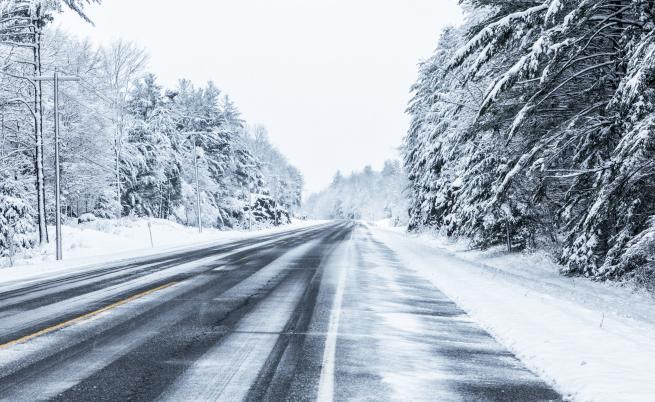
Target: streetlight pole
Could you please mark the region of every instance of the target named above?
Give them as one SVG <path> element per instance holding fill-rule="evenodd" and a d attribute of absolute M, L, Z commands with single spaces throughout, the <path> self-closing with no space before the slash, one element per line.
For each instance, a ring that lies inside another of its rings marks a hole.
<path fill-rule="evenodd" d="M 60 176 L 59 138 L 60 129 L 59 120 L 59 83 L 62 81 L 79 81 L 80 77 L 68 76 L 60 76 L 59 71 L 56 67 L 52 78 L 43 76 L 34 78 L 38 81 L 47 81 L 52 80 L 54 85 L 54 133 L 55 155 L 55 202 L 56 246 L 56 259 L 61 261 L 63 257 L 62 252 L 61 215 L 61 199 Z"/>

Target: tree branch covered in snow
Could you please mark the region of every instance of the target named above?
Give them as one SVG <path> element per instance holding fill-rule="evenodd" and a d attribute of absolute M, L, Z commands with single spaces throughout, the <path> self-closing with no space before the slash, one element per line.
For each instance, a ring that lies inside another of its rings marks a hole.
<path fill-rule="evenodd" d="M 556 247 L 567 272 L 599 278 L 616 278 L 653 265 L 651 232 L 655 199 L 651 190 L 655 184 L 655 117 L 653 73 L 655 69 L 655 4 L 645 0 L 546 0 L 524 1 L 465 0 L 468 18 L 465 27 L 445 30 L 435 53 L 420 69 L 409 110 L 412 122 L 403 148 L 412 191 L 411 227 L 436 226 L 454 236 L 468 237 L 481 247 L 504 243 L 510 249 Z M 468 88 L 482 85 L 487 88 L 482 97 L 469 95 Z M 459 104 L 477 109 L 471 114 Z"/>
<path fill-rule="evenodd" d="M 255 147 L 245 131 L 246 125 L 233 101 L 212 83 L 200 88 L 183 79 L 176 87 L 165 90 L 158 84 L 155 76 L 147 73 L 147 53 L 127 40 L 117 40 L 104 46 L 93 45 L 89 39 L 81 40 L 48 26 L 54 15 L 68 8 L 86 20 L 85 8 L 99 0 L 0 0 L 0 256 L 48 240 L 47 223 L 54 223 L 54 159 L 51 135 L 54 129 L 52 85 L 36 78 L 52 77 L 56 67 L 62 74 L 79 76 L 80 82 L 63 82 L 60 88 L 60 131 L 62 210 L 65 219 L 74 219 L 88 212 L 107 219 L 130 215 L 164 218 L 191 225 L 197 222 L 196 161 L 198 168 L 198 183 L 203 225 L 221 228 L 251 226 L 250 218 L 265 224 L 288 222 L 289 211 L 298 208 L 303 183 L 300 174 L 276 151 L 275 179 L 267 163 L 272 162 Z"/>

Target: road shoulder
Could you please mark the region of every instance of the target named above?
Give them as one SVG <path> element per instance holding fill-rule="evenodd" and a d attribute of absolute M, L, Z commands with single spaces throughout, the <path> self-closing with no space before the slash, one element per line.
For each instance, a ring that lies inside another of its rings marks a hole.
<path fill-rule="evenodd" d="M 427 245 L 410 236 L 382 229 L 370 228 L 372 235 L 393 250 L 404 264 L 431 282 L 459 305 L 487 331 L 556 389 L 568 398 L 576 400 L 613 401 L 651 401 L 655 391 L 655 384 L 652 380 L 652 369 L 655 358 L 655 345 L 651 342 L 655 326 L 647 320 L 623 317 L 608 310 L 592 308 L 594 304 L 584 299 L 588 295 L 582 290 L 571 289 L 566 278 L 546 282 L 461 259 L 445 250 Z"/>

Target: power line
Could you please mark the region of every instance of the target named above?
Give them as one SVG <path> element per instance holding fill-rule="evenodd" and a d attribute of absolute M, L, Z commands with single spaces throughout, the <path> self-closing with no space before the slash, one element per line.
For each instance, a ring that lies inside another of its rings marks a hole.
<path fill-rule="evenodd" d="M 116 102 L 113 101 L 90 84 L 85 78 L 81 78 L 81 80 L 79 83 L 82 87 L 93 93 L 113 106 Z"/>
<path fill-rule="evenodd" d="M 110 168 L 99 163 L 91 159 L 81 155 L 77 155 L 80 159 L 84 160 L 87 162 L 97 166 L 113 174 L 115 172 L 113 168 Z"/>
<path fill-rule="evenodd" d="M 78 82 L 80 86 L 89 91 L 108 103 L 112 106 L 117 107 L 117 102 L 111 99 L 104 94 L 87 79 L 85 77 L 79 76 L 80 80 Z"/>
<path fill-rule="evenodd" d="M 113 118 L 83 103 L 73 96 L 60 89 L 60 90 L 67 98 L 67 100 L 71 100 L 79 106 L 85 109 L 94 113 L 100 117 L 102 117 L 113 123 L 115 122 L 115 118 Z"/>

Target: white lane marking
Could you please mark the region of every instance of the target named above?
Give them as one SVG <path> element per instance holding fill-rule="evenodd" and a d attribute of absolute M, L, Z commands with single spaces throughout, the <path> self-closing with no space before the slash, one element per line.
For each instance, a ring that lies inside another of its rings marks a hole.
<path fill-rule="evenodd" d="M 335 294 L 331 309 L 323 356 L 317 399 L 318 402 L 332 402 L 334 397 L 334 377 L 335 365 L 336 345 L 346 279 L 348 264 L 350 262 L 351 248 L 351 243 L 348 239 L 347 244 L 342 250 L 337 263 L 328 265 L 336 267 L 339 271 Z"/>
<path fill-rule="evenodd" d="M 212 271 L 218 272 L 223 271 L 231 271 L 236 269 L 239 267 L 232 265 L 224 265 L 213 269 Z"/>

